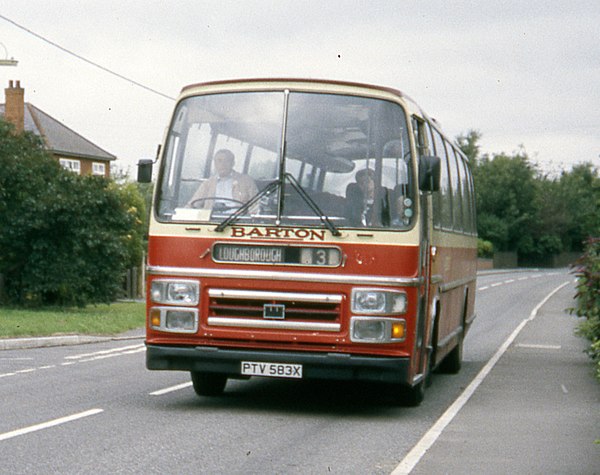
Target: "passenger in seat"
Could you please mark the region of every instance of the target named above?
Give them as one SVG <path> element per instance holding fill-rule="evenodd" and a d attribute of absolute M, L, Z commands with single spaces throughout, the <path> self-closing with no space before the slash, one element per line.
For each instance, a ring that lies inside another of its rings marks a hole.
<path fill-rule="evenodd" d="M 349 220 L 351 225 L 356 226 L 369 226 L 372 222 L 373 206 L 375 202 L 375 175 L 372 169 L 366 168 L 358 171 L 355 176 L 356 183 L 350 183 L 346 189 L 346 204 L 347 208 L 346 215 Z"/>

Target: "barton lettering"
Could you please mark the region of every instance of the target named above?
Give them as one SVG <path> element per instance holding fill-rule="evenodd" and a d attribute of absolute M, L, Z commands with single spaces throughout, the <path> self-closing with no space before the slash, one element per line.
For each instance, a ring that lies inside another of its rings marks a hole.
<path fill-rule="evenodd" d="M 283 239 L 287 239 L 307 241 L 325 241 L 326 234 L 326 230 L 320 230 L 300 228 L 283 228 L 271 227 L 261 228 L 255 227 L 251 228 L 239 227 L 234 226 L 230 228 L 231 232 L 230 236 L 239 238 L 242 237 L 252 238 Z"/>

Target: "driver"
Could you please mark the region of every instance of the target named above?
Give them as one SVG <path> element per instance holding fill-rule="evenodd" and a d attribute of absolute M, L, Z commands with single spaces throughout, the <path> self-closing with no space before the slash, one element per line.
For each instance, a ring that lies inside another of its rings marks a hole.
<path fill-rule="evenodd" d="M 198 202 L 197 208 L 212 208 L 216 205 L 228 208 L 245 203 L 257 194 L 258 190 L 254 181 L 250 176 L 236 172 L 233 168 L 235 160 L 234 154 L 229 149 L 221 149 L 215 153 L 213 160 L 216 173 L 207 180 L 203 182 L 190 200 L 190 205 L 194 206 L 194 202 Z"/>

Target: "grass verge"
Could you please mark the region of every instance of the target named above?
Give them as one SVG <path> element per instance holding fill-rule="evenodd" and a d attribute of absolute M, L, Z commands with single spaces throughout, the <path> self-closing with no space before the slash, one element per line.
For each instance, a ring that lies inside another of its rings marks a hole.
<path fill-rule="evenodd" d="M 83 309 L 76 308 L 62 309 L 21 309 L 0 307 L 0 338 L 29 337 L 74 334 L 99 335 L 115 335 L 133 329 L 143 327 L 145 323 L 145 304 L 138 302 L 119 302 L 108 305 L 102 305 L 90 306 Z"/>

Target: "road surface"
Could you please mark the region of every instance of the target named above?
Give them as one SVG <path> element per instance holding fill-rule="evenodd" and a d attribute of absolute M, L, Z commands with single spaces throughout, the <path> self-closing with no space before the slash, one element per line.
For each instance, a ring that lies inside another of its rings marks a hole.
<path fill-rule="evenodd" d="M 392 406 L 377 388 L 347 384 L 310 383 L 253 378 L 249 381 L 229 381 L 223 398 L 197 398 L 185 372 L 153 372 L 145 370 L 143 340 L 114 341 L 72 346 L 0 351 L 0 473 L 146 473 L 309 474 L 472 473 L 515 473 L 506 460 L 529 462 L 530 473 L 593 473 L 600 446 L 593 444 L 593 438 L 600 438 L 600 398 L 583 401 L 576 436 L 569 422 L 562 421 L 568 452 L 559 457 L 573 472 L 555 471 L 555 459 L 549 457 L 547 468 L 532 460 L 530 441 L 547 439 L 551 454 L 561 453 L 561 438 L 543 433 L 544 423 L 516 434 L 522 449 L 514 453 L 511 441 L 495 438 L 494 427 L 502 429 L 496 435 L 507 433 L 506 416 L 521 399 L 532 396 L 521 392 L 530 375 L 520 373 L 523 363 L 502 366 L 516 356 L 510 351 L 521 348 L 518 358 L 532 362 L 543 353 L 561 364 L 560 349 L 564 343 L 550 339 L 521 340 L 543 322 L 546 309 L 552 309 L 555 327 L 568 336 L 569 345 L 579 345 L 577 374 L 587 373 L 586 383 L 593 384 L 590 364 L 581 352 L 586 343 L 571 336 L 577 319 L 563 312 L 573 294 L 573 276 L 565 271 L 531 271 L 485 275 L 478 277 L 477 318 L 465 341 L 463 370 L 457 375 L 435 374 L 424 401 L 417 409 Z M 544 389 L 551 402 L 523 407 L 518 414 L 541 421 L 579 394 L 567 377 L 557 381 L 560 395 Z M 497 361 L 453 415 L 447 413 L 461 398 L 496 356 Z M 541 372 L 535 378 L 559 379 L 561 374 Z M 431 430 L 440 427 L 440 417 L 449 418 L 433 438 Z M 511 336 L 513 340 L 499 357 L 498 352 Z M 524 324 L 536 309 L 537 318 Z M 434 442 L 423 444 L 423 436 Z M 496 411 L 497 423 L 490 415 Z"/>

